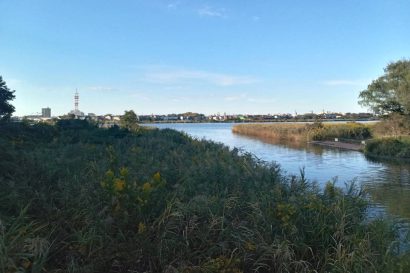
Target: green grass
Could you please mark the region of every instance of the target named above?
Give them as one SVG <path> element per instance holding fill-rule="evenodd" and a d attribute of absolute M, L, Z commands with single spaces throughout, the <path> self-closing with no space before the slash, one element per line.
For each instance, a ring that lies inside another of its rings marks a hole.
<path fill-rule="evenodd" d="M 103 130 L 81 121 L 66 121 L 55 126 L 37 125 L 7 124 L 0 127 L 0 272 L 409 272 L 406 256 L 397 255 L 397 235 L 393 225 L 385 220 L 366 220 L 367 202 L 363 192 L 352 186 L 342 191 L 329 182 L 323 191 L 307 181 L 302 172 L 300 177 L 284 177 L 277 165 L 260 162 L 252 156 L 209 141 L 199 141 L 172 130 L 142 130 L 131 132 L 115 128 Z"/>
<path fill-rule="evenodd" d="M 374 139 L 368 142 L 365 148 L 365 153 L 370 156 L 381 158 L 395 158 L 410 159 L 410 136 L 402 136 L 400 137 L 386 137 Z"/>

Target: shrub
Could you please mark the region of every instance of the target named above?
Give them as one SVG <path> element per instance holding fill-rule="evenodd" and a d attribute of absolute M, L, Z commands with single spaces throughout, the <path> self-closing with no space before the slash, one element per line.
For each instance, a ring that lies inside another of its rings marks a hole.
<path fill-rule="evenodd" d="M 410 159 L 410 137 L 388 137 L 386 138 L 380 138 L 372 140 L 368 142 L 365 148 L 365 153 L 370 156 L 390 158 L 406 158 Z"/>

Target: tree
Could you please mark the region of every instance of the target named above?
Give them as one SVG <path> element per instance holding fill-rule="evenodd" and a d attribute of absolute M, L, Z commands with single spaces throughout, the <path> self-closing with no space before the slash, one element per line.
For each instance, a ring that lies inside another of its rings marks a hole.
<path fill-rule="evenodd" d="M 121 117 L 120 121 L 121 127 L 123 127 L 131 130 L 132 129 L 136 129 L 138 126 L 137 121 L 138 123 L 138 118 L 134 111 L 132 110 L 128 111 L 125 111 L 124 115 L 122 116 Z"/>
<path fill-rule="evenodd" d="M 9 103 L 9 101 L 13 100 L 15 97 L 14 93 L 15 91 L 8 88 L 5 81 L 3 79 L 1 75 L 0 77 L 0 120 L 9 120 L 12 114 L 15 110 L 14 106 Z"/>
<path fill-rule="evenodd" d="M 410 114 L 410 60 L 403 59 L 389 64 L 387 66 L 384 70 L 385 74 L 373 81 L 368 85 L 367 89 L 360 92 L 359 99 L 359 104 L 368 107 L 377 114 L 388 114 L 393 113 Z"/>

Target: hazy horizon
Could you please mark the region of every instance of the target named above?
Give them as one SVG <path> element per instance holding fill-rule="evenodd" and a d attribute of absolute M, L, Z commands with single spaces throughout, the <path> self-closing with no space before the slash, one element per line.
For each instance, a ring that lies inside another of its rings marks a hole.
<path fill-rule="evenodd" d="M 322 1 L 308 2 L 238 1 L 175 1 L 145 0 L 111 2 L 107 1 L 20 1 L 2 0 L 0 4 L 0 73 L 10 89 L 16 89 L 15 115 L 26 115 L 40 112 L 43 107 L 50 107 L 53 115 L 63 115 L 73 109 L 73 98 L 76 88 L 80 94 L 80 110 L 86 113 L 106 114 L 121 114 L 126 110 L 133 110 L 139 114 L 159 114 L 197 112 L 206 114 L 223 113 L 242 113 L 255 114 L 334 111 L 339 112 L 367 112 L 357 104 L 359 93 L 374 79 L 383 74 L 383 68 L 390 62 L 410 56 L 410 15 L 410 2 L 404 0 L 392 1 Z"/>

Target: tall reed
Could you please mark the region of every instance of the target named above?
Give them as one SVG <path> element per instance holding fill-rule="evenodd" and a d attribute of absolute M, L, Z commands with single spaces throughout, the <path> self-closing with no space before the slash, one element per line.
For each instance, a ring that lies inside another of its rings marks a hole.
<path fill-rule="evenodd" d="M 341 138 L 359 140 L 367 139 L 371 137 L 371 130 L 370 126 L 357 123 L 345 123 L 341 124 L 337 123 L 320 123 L 316 122 L 311 124 L 299 123 L 284 123 L 262 124 L 243 124 L 235 125 L 232 130 L 235 133 L 265 139 L 280 141 L 292 141 L 303 142 L 315 140 L 332 140 L 335 138 Z"/>

